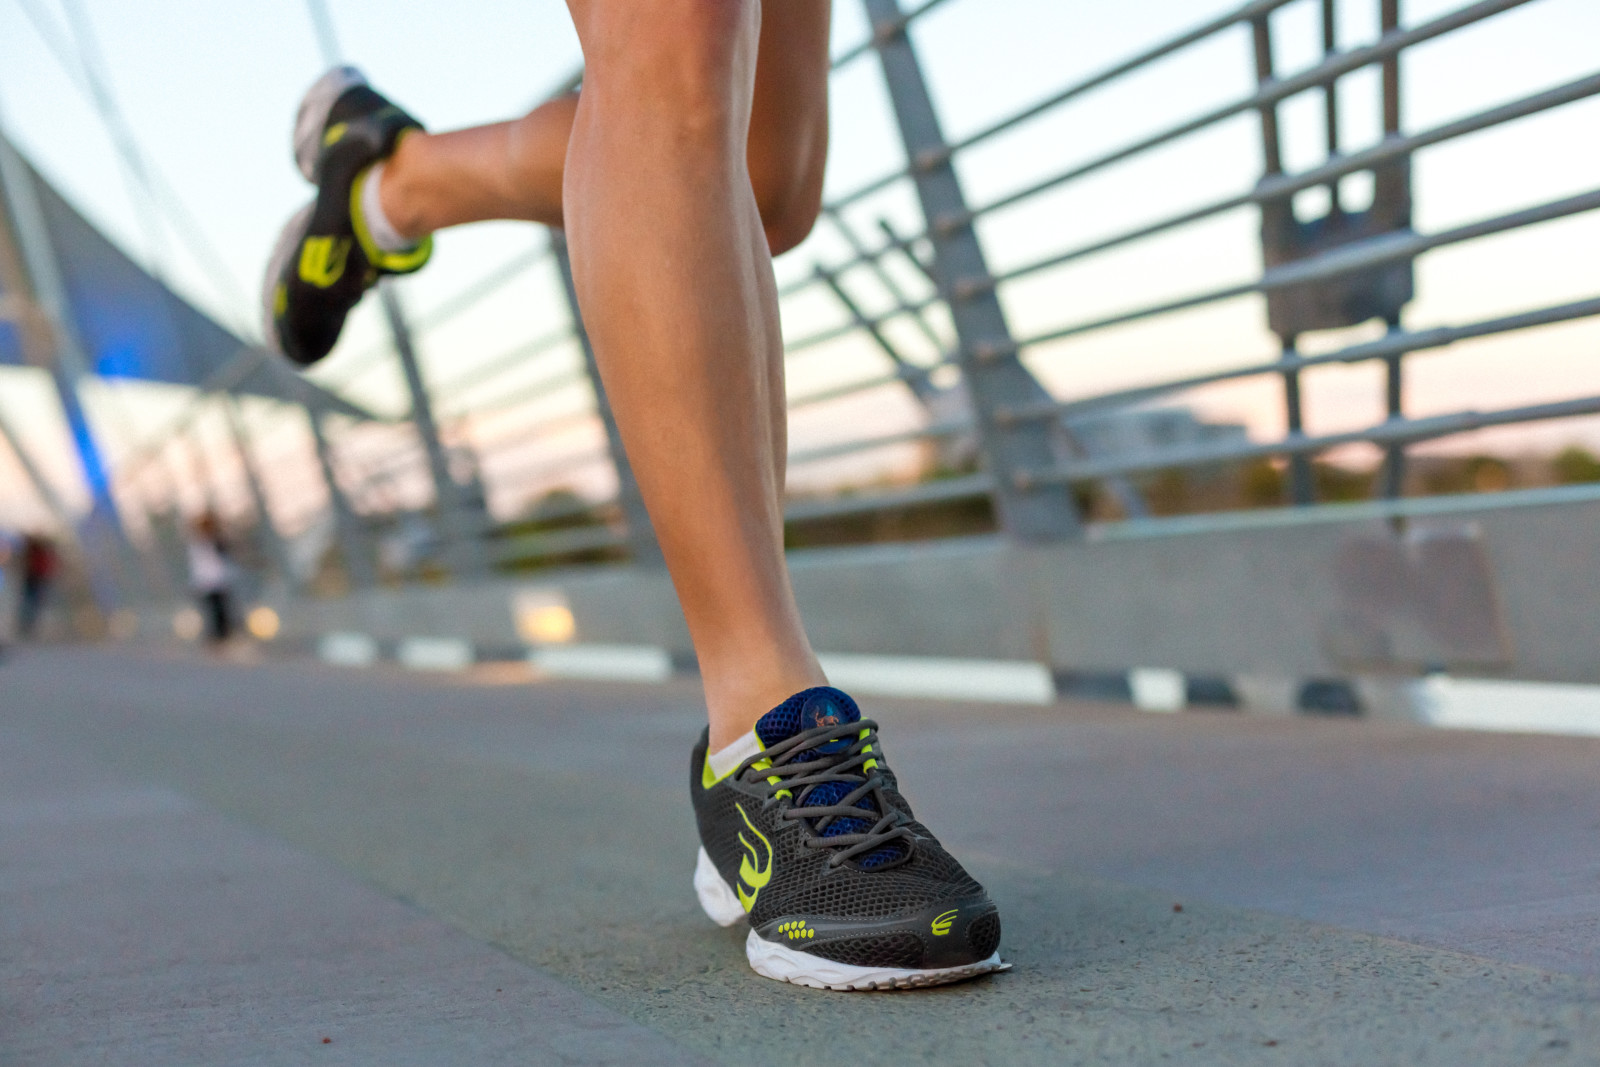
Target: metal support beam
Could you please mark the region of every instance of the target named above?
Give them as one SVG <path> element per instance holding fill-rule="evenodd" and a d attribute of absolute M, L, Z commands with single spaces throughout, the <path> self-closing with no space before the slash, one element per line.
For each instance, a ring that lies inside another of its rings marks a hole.
<path fill-rule="evenodd" d="M 80 461 L 80 469 L 91 498 L 91 512 L 81 521 L 79 537 L 92 570 L 91 583 L 98 609 L 107 610 L 116 602 L 132 552 L 111 494 L 109 476 L 76 385 L 88 373 L 88 363 L 72 319 L 69 301 L 29 169 L 10 141 L 0 131 L 0 258 L 9 261 L 0 269 L 14 293 L 31 302 L 42 317 L 43 344 L 28 344 L 29 357 L 50 374 Z"/>
<path fill-rule="evenodd" d="M 607 398 L 602 378 L 580 310 L 565 236 L 560 230 L 551 229 L 550 239 L 587 372 L 595 396 L 597 413 L 601 419 L 618 482 L 618 497 L 626 527 L 628 546 L 635 564 L 648 567 L 664 567 L 664 559 Z"/>
<path fill-rule="evenodd" d="M 1385 138 L 1399 138 L 1401 131 L 1400 76 L 1400 55 L 1396 53 L 1385 58 L 1381 65 L 1383 121 Z M 1396 498 L 1402 495 L 1405 475 L 1405 445 L 1397 442 L 1386 449 L 1381 490 L 1385 497 Z M 1404 418 L 1403 353 L 1390 358 L 1386 365 L 1386 408 L 1390 419 Z M 1399 0 L 1380 0 L 1380 29 L 1385 35 L 1399 28 Z M 1375 171 L 1375 180 L 1386 185 L 1408 186 L 1408 179 L 1403 169 L 1390 166 Z M 1398 332 L 1402 326 L 1398 316 L 1389 322 L 1390 332 Z M 1397 190 L 1390 192 L 1390 197 L 1410 196 Z"/>
<path fill-rule="evenodd" d="M 340 546 L 350 586 L 357 589 L 376 585 L 376 568 L 362 524 L 338 483 L 329 442 L 319 416 L 308 408 L 306 412 L 309 421 L 319 465 L 326 486 L 335 527 L 335 537 Z"/>
<path fill-rule="evenodd" d="M 1291 198 L 1285 197 L 1280 200 L 1265 201 L 1260 205 L 1263 248 L 1268 249 L 1289 245 L 1295 225 Z M 1277 105 L 1275 101 L 1263 105 L 1259 111 L 1263 153 L 1263 182 L 1281 176 L 1283 172 Z M 1258 85 L 1265 86 L 1274 79 L 1274 61 L 1272 53 L 1270 14 L 1261 14 L 1251 20 L 1255 63 Z M 1313 504 L 1315 495 L 1310 457 L 1297 455 L 1289 459 L 1290 501 L 1298 507 Z M 1302 435 L 1304 428 L 1301 376 L 1299 370 L 1286 370 L 1283 375 L 1287 430 L 1290 435 Z M 1281 339 L 1283 360 L 1289 362 L 1297 361 L 1296 336 L 1285 336 Z M 1330 122 L 1333 107 L 1329 104 Z"/>
<path fill-rule="evenodd" d="M 381 302 L 407 386 L 411 404 L 413 423 L 424 448 L 439 514 L 440 530 L 451 569 L 460 577 L 483 578 L 489 571 L 489 557 L 483 537 L 487 527 L 483 492 L 477 484 L 462 485 L 452 475 L 447 454 L 441 442 L 430 396 L 422 376 L 413 337 L 393 281 L 386 279 L 379 284 Z"/>
<path fill-rule="evenodd" d="M 875 44 L 922 210 L 928 221 L 939 288 L 948 301 L 958 341 L 958 359 L 979 420 L 978 443 L 983 460 L 995 479 L 995 505 L 1002 529 L 1014 539 L 1044 541 L 1080 536 L 1081 526 L 1070 487 L 1033 484 L 1027 472 L 1049 468 L 1057 459 L 1059 432 L 1047 425 L 998 425 L 988 416 L 998 407 L 1045 400 L 1050 395 L 1021 363 L 1001 305 L 992 287 L 963 285 L 967 280 L 991 277 L 917 56 L 906 32 L 899 0 L 862 0 L 875 32 Z"/>

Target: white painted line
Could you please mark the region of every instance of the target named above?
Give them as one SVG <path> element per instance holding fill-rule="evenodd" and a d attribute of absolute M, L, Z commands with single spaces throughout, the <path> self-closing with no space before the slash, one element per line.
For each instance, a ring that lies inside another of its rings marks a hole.
<path fill-rule="evenodd" d="M 1145 667 L 1131 669 L 1128 673 L 1128 680 L 1133 702 L 1139 709 L 1152 712 L 1169 713 L 1181 711 L 1187 703 L 1187 688 L 1184 673 L 1170 669 Z"/>
<path fill-rule="evenodd" d="M 1458 678 L 1440 675 L 1429 677 L 1422 684 L 1427 704 L 1426 714 L 1430 723 L 1440 727 L 1491 731 L 1600 736 L 1600 686 Z"/>
<path fill-rule="evenodd" d="M 318 655 L 323 661 L 334 665 L 352 667 L 366 667 L 376 662 L 380 653 L 375 639 L 363 633 L 342 631 L 335 631 L 324 635 L 318 642 Z"/>
<path fill-rule="evenodd" d="M 671 657 L 664 648 L 646 645 L 573 644 L 538 647 L 529 652 L 529 663 L 551 677 L 642 682 L 659 682 L 670 678 L 672 671 Z"/>
<path fill-rule="evenodd" d="M 1033 704 L 1049 704 L 1056 699 L 1053 675 L 1045 665 L 1030 661 L 1015 661 L 827 653 L 818 657 L 832 684 L 848 691 L 885 696 Z"/>
<path fill-rule="evenodd" d="M 402 640 L 397 646 L 396 657 L 401 664 L 409 669 L 423 671 L 462 671 L 472 666 L 476 659 L 472 644 L 464 639 L 441 637 L 415 637 Z"/>

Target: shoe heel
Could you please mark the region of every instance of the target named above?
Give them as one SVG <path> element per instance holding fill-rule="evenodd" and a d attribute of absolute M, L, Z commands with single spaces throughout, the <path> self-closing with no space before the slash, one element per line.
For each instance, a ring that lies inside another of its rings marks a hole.
<path fill-rule="evenodd" d="M 698 899 L 707 916 L 720 926 L 729 927 L 747 917 L 742 904 L 735 893 L 721 877 L 706 851 L 702 846 L 698 852 L 693 882 Z"/>
<path fill-rule="evenodd" d="M 297 110 L 293 139 L 293 150 L 297 166 L 306 180 L 314 184 L 318 182 L 317 166 L 321 152 L 323 133 L 333 106 L 344 93 L 352 87 L 367 85 L 367 80 L 360 70 L 352 66 L 337 66 L 327 71 L 308 89 Z"/>

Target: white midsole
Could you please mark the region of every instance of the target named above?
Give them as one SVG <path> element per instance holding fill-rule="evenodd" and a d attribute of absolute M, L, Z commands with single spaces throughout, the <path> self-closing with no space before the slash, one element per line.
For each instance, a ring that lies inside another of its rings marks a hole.
<path fill-rule="evenodd" d="M 693 883 L 698 899 L 705 913 L 715 922 L 724 927 L 733 925 L 747 916 L 741 901 L 720 875 L 703 846 L 698 851 Z"/>
<path fill-rule="evenodd" d="M 940 985 L 1007 969 L 997 951 L 985 960 L 956 967 L 933 969 L 877 968 L 843 964 L 765 940 L 752 929 L 746 941 L 747 957 L 754 971 L 766 977 L 812 988 L 848 991 L 900 989 Z"/>
<path fill-rule="evenodd" d="M 840 990 L 865 990 L 911 988 L 944 984 L 1010 968 L 1000 960 L 998 951 L 985 960 L 957 967 L 934 969 L 875 968 L 843 964 L 767 941 L 751 930 L 746 942 L 747 959 L 754 970 L 765 977 L 813 988 Z M 724 881 L 702 845 L 698 852 L 693 882 L 697 897 L 706 914 L 721 926 L 728 927 L 747 917 L 737 893 Z"/>

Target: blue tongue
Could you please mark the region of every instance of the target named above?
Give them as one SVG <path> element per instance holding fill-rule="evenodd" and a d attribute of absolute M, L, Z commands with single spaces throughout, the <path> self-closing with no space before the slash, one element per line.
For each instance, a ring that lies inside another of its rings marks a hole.
<path fill-rule="evenodd" d="M 860 709 L 852 698 L 837 688 L 822 686 L 804 690 L 792 696 L 760 718 L 754 728 L 763 745 L 770 747 L 805 731 L 822 726 L 831 726 L 860 721 Z M 848 738 L 841 738 L 818 747 L 815 751 L 831 754 L 845 750 L 852 741 Z"/>
<path fill-rule="evenodd" d="M 805 731 L 819 727 L 858 722 L 861 718 L 859 706 L 849 695 L 835 688 L 823 685 L 798 692 L 760 718 L 755 725 L 755 732 L 765 746 L 770 747 Z M 855 785 L 843 781 L 824 783 L 812 788 L 800 801 L 800 807 L 833 805 L 854 790 Z M 872 827 L 870 821 L 854 818 L 837 818 L 820 831 L 823 837 L 866 832 Z M 844 751 L 855 739 L 847 735 L 796 755 L 794 762 L 803 762 L 811 758 L 813 753 L 831 754 Z M 895 846 L 876 850 L 861 859 L 861 866 L 872 868 L 895 858 L 901 853 Z M 858 806 L 876 810 L 876 806 L 870 796 L 858 801 Z"/>

